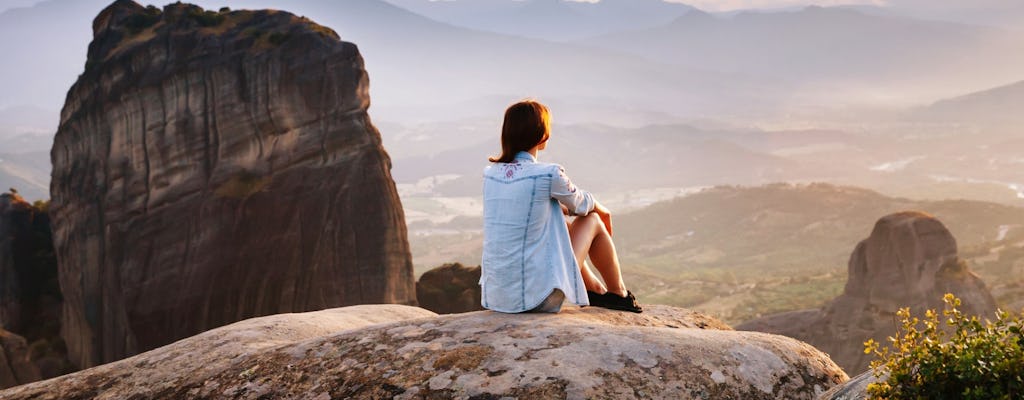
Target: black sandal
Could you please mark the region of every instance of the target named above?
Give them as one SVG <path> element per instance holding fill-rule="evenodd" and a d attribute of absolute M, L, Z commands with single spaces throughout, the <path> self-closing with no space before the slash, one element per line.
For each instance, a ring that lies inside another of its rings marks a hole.
<path fill-rule="evenodd" d="M 587 291 L 588 297 L 591 305 L 615 310 L 628 311 L 636 313 L 640 313 L 644 310 L 638 303 L 634 295 L 629 291 L 627 291 L 627 296 L 623 297 L 610 292 L 604 294 L 600 294 L 591 291 Z"/>

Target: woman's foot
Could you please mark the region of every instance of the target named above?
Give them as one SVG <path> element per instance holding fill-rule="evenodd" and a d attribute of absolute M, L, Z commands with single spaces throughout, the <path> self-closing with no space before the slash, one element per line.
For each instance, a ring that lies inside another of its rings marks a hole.
<path fill-rule="evenodd" d="M 628 311 L 640 314 L 643 310 L 632 293 L 628 291 L 626 296 L 620 296 L 611 292 L 600 294 L 588 290 L 588 297 L 591 305 L 615 310 Z"/>

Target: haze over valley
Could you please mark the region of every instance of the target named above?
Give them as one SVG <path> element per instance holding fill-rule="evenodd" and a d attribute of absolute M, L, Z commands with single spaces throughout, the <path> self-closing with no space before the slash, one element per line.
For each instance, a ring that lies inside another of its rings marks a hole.
<path fill-rule="evenodd" d="M 1024 99 L 1024 34 L 1015 22 L 1024 21 L 1024 8 L 1009 1 L 976 2 L 896 0 L 874 4 L 820 5 L 786 2 L 755 9 L 712 7 L 654 0 L 603 0 L 599 2 L 482 0 L 210 1 L 194 2 L 208 9 L 279 8 L 312 18 L 359 46 L 370 78 L 370 116 L 381 133 L 405 211 L 417 274 L 449 261 L 479 264 L 480 173 L 488 156 L 497 152 L 501 113 L 510 102 L 532 96 L 551 106 L 554 122 L 553 138 L 540 160 L 561 163 L 579 186 L 592 191 L 621 217 L 622 252 L 627 278 L 641 286 L 642 300 L 697 307 L 735 323 L 767 312 L 816 305 L 837 294 L 845 277 L 844 260 L 878 217 L 903 208 L 925 209 L 946 222 L 974 261 L 981 272 L 1006 305 L 1021 306 L 1021 262 L 991 254 L 1019 254 L 1024 198 L 1024 116 L 1018 110 Z M 47 0 L 2 3 L 0 18 L 0 134 L 0 188 L 14 187 L 29 200 L 49 198 L 50 150 L 68 88 L 84 68 L 93 16 L 110 2 L 95 0 Z M 758 226 L 771 211 L 738 211 L 715 196 L 744 199 L 745 208 L 763 204 L 758 198 L 784 193 L 808 199 L 814 207 L 779 214 L 799 223 Z M 655 213 L 675 218 L 736 213 L 728 234 L 706 237 L 711 222 L 651 229 Z M 828 198 L 850 207 L 869 200 L 877 207 L 830 214 Z M 813 237 L 826 241 L 821 254 L 796 254 Z M 728 242 L 748 228 L 753 238 L 746 244 Z M 841 225 L 841 229 L 807 228 L 823 221 Z"/>

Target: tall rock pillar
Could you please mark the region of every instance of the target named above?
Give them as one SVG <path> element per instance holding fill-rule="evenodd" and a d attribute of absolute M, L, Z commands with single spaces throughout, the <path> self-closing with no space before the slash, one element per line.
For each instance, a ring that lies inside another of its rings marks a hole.
<path fill-rule="evenodd" d="M 356 45 L 341 41 L 334 31 L 284 11 L 209 11 L 180 2 L 158 9 L 118 0 L 97 15 L 85 70 L 68 94 L 53 148 L 52 213 L 61 284 L 65 299 L 63 330 L 71 359 L 83 368 L 120 359 L 219 326 L 250 317 L 366 303 L 415 304 L 414 282 L 404 217 L 380 135 L 368 117 L 368 78 Z"/>

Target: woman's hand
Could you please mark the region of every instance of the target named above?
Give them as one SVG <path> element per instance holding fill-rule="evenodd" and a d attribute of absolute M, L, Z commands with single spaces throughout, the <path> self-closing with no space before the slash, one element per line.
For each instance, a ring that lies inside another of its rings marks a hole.
<path fill-rule="evenodd" d="M 597 213 L 609 234 L 611 236 L 613 231 L 612 226 L 611 215 L 609 210 L 599 203 L 595 202 L 594 212 Z"/>

